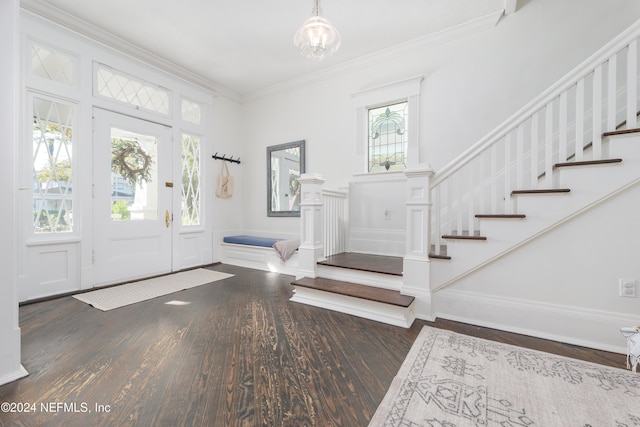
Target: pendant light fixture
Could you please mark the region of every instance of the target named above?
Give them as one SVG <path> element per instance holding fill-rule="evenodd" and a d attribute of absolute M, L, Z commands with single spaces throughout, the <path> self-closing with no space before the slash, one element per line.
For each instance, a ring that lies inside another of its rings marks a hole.
<path fill-rule="evenodd" d="M 340 46 L 341 42 L 340 36 L 338 32 L 325 18 L 321 16 L 322 11 L 319 5 L 319 0 L 313 0 L 312 16 L 305 21 L 303 25 L 299 28 L 294 37 L 294 43 L 301 55 L 318 61 L 336 52 Z"/>

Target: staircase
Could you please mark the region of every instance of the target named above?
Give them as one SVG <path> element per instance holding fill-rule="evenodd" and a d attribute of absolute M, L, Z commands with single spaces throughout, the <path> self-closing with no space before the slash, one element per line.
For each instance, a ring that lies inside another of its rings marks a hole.
<path fill-rule="evenodd" d="M 553 188 L 512 189 L 509 193 L 507 203 L 512 211 L 508 213 L 473 213 L 474 230 L 453 231 L 439 236 L 442 243 L 440 253 L 432 252 L 429 257 L 434 261 L 431 271 L 431 291 L 437 292 L 532 240 L 609 198 L 626 188 L 640 181 L 640 129 L 630 129 L 604 133 L 605 148 L 616 157 L 604 159 L 554 163 L 552 173 Z"/>
<path fill-rule="evenodd" d="M 432 319 L 437 312 L 431 301 L 445 298 L 451 304 L 458 303 L 455 292 L 440 292 L 457 282 L 640 182 L 640 129 L 638 123 L 639 51 L 640 21 L 617 37 L 435 174 L 424 174 L 428 169 L 407 171 L 407 242 L 402 275 L 348 269 L 315 261 L 339 254 L 325 249 L 333 235 L 347 236 L 348 214 L 337 215 L 325 209 L 323 218 L 322 179 L 318 176 L 302 181 L 302 244 L 300 250 L 305 267 L 299 271 L 307 278 L 293 282 L 296 292 L 292 300 L 348 313 L 405 327 L 410 326 L 414 318 Z M 389 304 L 390 296 L 370 298 L 362 285 L 411 295 L 415 298 L 406 306 Z M 330 235 L 322 236 L 322 222 L 339 217 L 338 227 L 323 225 Z M 473 297 L 467 296 L 467 303 L 474 304 Z"/>
<path fill-rule="evenodd" d="M 415 297 L 400 294 L 399 289 L 402 283 L 402 269 L 403 261 L 401 257 L 392 257 L 354 253 L 340 253 L 318 262 L 318 278 L 303 277 L 291 283 L 295 288 L 292 301 L 329 309 L 393 325 L 407 328 L 411 326 L 415 318 L 414 307 Z"/>

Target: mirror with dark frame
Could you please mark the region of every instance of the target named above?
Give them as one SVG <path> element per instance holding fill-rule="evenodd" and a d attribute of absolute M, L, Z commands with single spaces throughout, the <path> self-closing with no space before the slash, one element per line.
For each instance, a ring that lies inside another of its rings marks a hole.
<path fill-rule="evenodd" d="M 276 217 L 300 217 L 300 187 L 298 180 L 301 174 L 305 173 L 305 140 L 267 147 L 267 216 Z"/>

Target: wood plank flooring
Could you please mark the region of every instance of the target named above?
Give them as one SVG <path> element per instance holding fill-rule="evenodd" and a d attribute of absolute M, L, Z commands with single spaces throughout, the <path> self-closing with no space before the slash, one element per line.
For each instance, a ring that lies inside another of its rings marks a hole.
<path fill-rule="evenodd" d="M 290 302 L 292 276 L 217 264 L 209 268 L 237 275 L 232 278 L 104 313 L 68 296 L 20 307 L 23 365 L 31 374 L 26 378 L 0 387 L 0 402 L 35 403 L 38 411 L 29 413 L 0 413 L 0 426 L 360 426 L 367 425 L 423 325 L 435 326 L 485 338 L 619 367 L 625 367 L 624 355 L 601 352 L 443 320 L 432 323 L 417 320 L 408 330 L 327 310 Z M 72 405 L 58 412 L 42 412 L 40 404 L 58 403 L 75 404 L 78 412 L 70 412 Z M 181 301 L 187 305 L 168 305 L 169 301 Z M 96 411 L 96 405 L 102 405 L 103 411 Z"/>

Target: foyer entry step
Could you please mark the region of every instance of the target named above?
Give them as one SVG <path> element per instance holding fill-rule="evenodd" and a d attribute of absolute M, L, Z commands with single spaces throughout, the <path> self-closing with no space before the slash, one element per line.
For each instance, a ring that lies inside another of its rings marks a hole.
<path fill-rule="evenodd" d="M 297 287 L 303 287 L 342 295 L 402 307 L 409 307 L 415 298 L 411 296 L 402 295 L 399 291 L 380 288 L 370 286 L 324 278 L 308 278 L 304 277 L 291 283 Z"/>
<path fill-rule="evenodd" d="M 398 291 L 360 284 L 325 278 L 308 278 L 304 277 L 291 283 L 295 288 L 291 301 L 331 310 L 409 329 L 415 319 L 414 304 L 415 297 L 403 295 Z"/>

